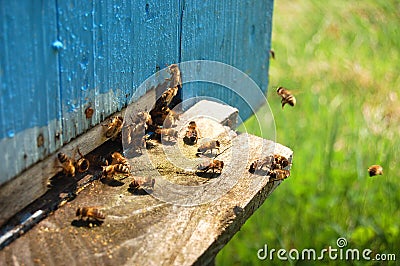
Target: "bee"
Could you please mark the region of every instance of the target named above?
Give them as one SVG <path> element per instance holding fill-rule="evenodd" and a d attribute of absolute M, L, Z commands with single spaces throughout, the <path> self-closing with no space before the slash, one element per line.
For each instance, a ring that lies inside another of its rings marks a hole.
<path fill-rule="evenodd" d="M 168 141 L 170 141 L 171 137 L 175 139 L 175 141 L 178 137 L 178 131 L 172 128 L 160 128 L 156 129 L 155 133 L 160 134 L 160 135 L 168 137 Z"/>
<path fill-rule="evenodd" d="M 369 176 L 383 175 L 383 167 L 379 165 L 373 165 L 368 168 Z"/>
<path fill-rule="evenodd" d="M 254 174 L 256 170 L 262 170 L 262 169 L 265 165 L 268 172 L 275 170 L 276 169 L 283 169 L 289 165 L 289 162 L 287 158 L 281 155 L 277 154 L 272 155 L 272 154 L 265 157 L 265 158 L 254 161 L 250 166 L 249 171 L 250 173 Z"/>
<path fill-rule="evenodd" d="M 86 222 L 87 221 L 90 219 L 94 220 L 99 222 L 105 219 L 105 215 L 98 209 L 94 207 L 78 207 L 76 211 L 76 216 L 80 216 L 80 219 L 86 218 Z"/>
<path fill-rule="evenodd" d="M 197 143 L 198 138 L 200 138 L 200 133 L 195 122 L 196 121 L 190 121 L 188 127 L 188 128 L 185 134 L 184 138 L 184 142 L 192 145 Z"/>
<path fill-rule="evenodd" d="M 118 152 L 113 152 L 111 155 L 112 159 L 112 163 L 110 164 L 114 165 L 121 164 L 129 168 L 130 168 L 130 165 L 128 161 L 123 155 Z"/>
<path fill-rule="evenodd" d="M 130 190 L 135 191 L 142 188 L 154 189 L 155 181 L 155 179 L 150 177 L 140 177 L 136 176 L 132 179 L 134 180 L 129 184 L 129 189 L 132 189 Z"/>
<path fill-rule="evenodd" d="M 63 172 L 67 175 L 69 175 L 73 177 L 75 176 L 75 168 L 73 159 L 69 158 L 67 155 L 61 152 L 57 154 L 57 156 L 62 168 L 63 168 Z"/>
<path fill-rule="evenodd" d="M 111 138 L 114 141 L 118 136 L 118 135 L 122 130 L 123 123 L 123 119 L 121 116 L 117 116 L 113 118 L 109 124 L 102 126 L 107 126 L 106 133 L 105 131 L 105 135 L 107 138 Z"/>
<path fill-rule="evenodd" d="M 256 170 L 260 170 L 265 166 L 267 166 L 267 169 L 271 169 L 273 167 L 271 167 L 274 161 L 274 156 L 272 155 L 270 155 L 264 158 L 265 159 L 260 159 L 255 161 L 250 165 L 249 172 L 253 174 L 254 174 Z"/>
<path fill-rule="evenodd" d="M 172 110 L 170 110 L 164 120 L 163 127 L 164 128 L 170 128 L 175 126 L 175 122 L 178 120 L 180 120 L 179 117 L 181 115 Z"/>
<path fill-rule="evenodd" d="M 211 169 L 213 173 L 217 170 L 220 172 L 218 173 L 222 173 L 222 170 L 224 166 L 224 162 L 220 160 L 216 160 L 215 159 L 211 160 L 207 160 L 202 163 L 198 165 L 197 170 L 201 171 L 204 173 Z"/>
<path fill-rule="evenodd" d="M 102 166 L 103 170 L 103 176 L 106 177 L 106 178 L 115 174 L 121 174 L 125 176 L 129 176 L 130 174 L 130 169 L 126 165 L 120 164 L 110 164 L 112 165 Z"/>
<path fill-rule="evenodd" d="M 177 64 L 170 64 L 172 65 L 168 66 L 168 71 L 171 75 L 171 78 L 167 79 L 172 81 L 172 86 L 182 88 L 182 84 L 181 73 L 179 68 Z"/>
<path fill-rule="evenodd" d="M 217 140 L 211 140 L 203 144 L 197 149 L 197 154 L 195 155 L 200 156 L 198 155 L 203 154 L 209 150 L 210 150 L 212 155 L 213 148 L 214 149 L 218 150 L 219 153 L 220 151 L 220 142 Z"/>
<path fill-rule="evenodd" d="M 296 104 L 296 100 L 295 98 L 290 91 L 283 87 L 279 87 L 277 90 L 277 94 L 282 97 L 281 104 L 282 102 L 282 110 L 287 102 L 290 106 L 294 106 Z"/>
<path fill-rule="evenodd" d="M 282 169 L 288 166 L 289 164 L 289 162 L 287 158 L 283 156 L 278 154 L 274 154 L 273 157 L 274 158 L 273 163 L 273 169 Z"/>
<path fill-rule="evenodd" d="M 269 49 L 270 57 L 275 60 L 275 53 L 273 49 L 271 49 L 270 51 Z"/>
<path fill-rule="evenodd" d="M 269 174 L 272 180 L 270 181 L 276 181 L 283 180 L 289 177 L 290 176 L 290 172 L 289 170 L 275 169 L 271 171 L 270 170 Z"/>
<path fill-rule="evenodd" d="M 178 87 L 176 86 L 177 87 L 169 88 L 161 95 L 161 98 L 164 104 L 166 104 L 163 106 L 169 106 L 169 105 L 174 97 L 176 96 L 178 91 Z"/>
<path fill-rule="evenodd" d="M 86 159 L 80 151 L 78 147 L 77 150 L 80 156 L 80 158 L 76 163 L 76 167 L 80 173 L 85 172 L 89 169 L 90 164 L 89 161 L 89 160 Z"/>

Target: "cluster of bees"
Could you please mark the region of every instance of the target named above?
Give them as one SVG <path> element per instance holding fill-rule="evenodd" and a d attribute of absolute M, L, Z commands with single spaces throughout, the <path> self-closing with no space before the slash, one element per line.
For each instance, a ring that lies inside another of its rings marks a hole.
<path fill-rule="evenodd" d="M 153 109 L 149 112 L 145 111 L 141 111 L 136 114 L 130 119 L 129 124 L 125 123 L 121 116 L 114 116 L 109 123 L 104 126 L 104 136 L 114 141 L 121 137 L 123 142 L 128 148 L 132 146 L 135 150 L 149 147 L 147 141 L 150 139 L 173 141 L 178 141 L 178 131 L 173 127 L 176 127 L 176 121 L 180 119 L 178 114 L 169 108 L 179 89 L 183 87 L 178 66 L 174 64 L 169 67 L 169 71 L 172 75 L 172 81 L 173 87 L 166 90 L 162 94 L 157 100 Z M 278 154 L 271 154 L 263 158 L 253 161 L 248 170 L 252 174 L 257 174 L 268 175 L 271 182 L 287 179 L 290 175 L 290 171 L 285 169 L 290 165 L 289 160 L 283 156 Z M 97 164 L 102 167 L 102 178 L 113 178 L 117 175 L 121 175 L 125 178 L 131 175 L 131 167 L 127 159 L 120 152 L 112 152 L 110 161 L 102 157 L 97 158 Z M 197 150 L 196 156 L 203 156 L 208 150 L 213 156 L 213 151 L 216 151 L 214 158 L 207 158 L 197 166 L 197 171 L 204 173 L 210 171 L 221 174 L 224 167 L 224 162 L 215 158 L 221 154 L 220 150 L 221 144 L 219 140 L 213 139 L 201 144 Z M 66 154 L 60 152 L 58 155 L 58 160 L 65 175 L 74 177 L 76 170 L 81 173 L 87 171 L 90 165 L 89 160 L 84 157 L 81 152 L 77 148 L 80 158 L 75 161 L 75 152 L 73 157 L 69 158 Z M 105 215 L 98 209 L 94 207 L 79 207 L 76 211 L 76 215 L 81 219 L 92 220 L 97 222 L 101 222 L 105 219 Z M 183 142 L 188 145 L 196 145 L 199 138 L 202 138 L 201 134 L 195 121 L 190 121 L 183 137 Z M 129 187 L 129 191 L 136 191 L 145 187 L 153 189 L 155 184 L 155 178 L 133 177 Z M 287 103 L 291 106 L 295 106 L 297 100 L 290 91 L 283 87 L 279 87 L 276 92 L 281 98 L 282 110 Z M 382 166 L 374 165 L 367 169 L 370 176 L 379 175 L 383 174 Z M 126 134 L 120 134 L 124 128 Z"/>

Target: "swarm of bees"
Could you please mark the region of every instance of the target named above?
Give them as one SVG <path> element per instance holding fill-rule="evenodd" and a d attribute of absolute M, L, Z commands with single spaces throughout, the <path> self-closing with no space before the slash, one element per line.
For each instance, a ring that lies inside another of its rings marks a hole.
<path fill-rule="evenodd" d="M 259 173 L 263 171 L 269 176 L 271 181 L 276 181 L 283 180 L 290 176 L 290 172 L 291 171 L 283 169 L 286 168 L 290 164 L 287 158 L 281 155 L 275 154 L 273 155 L 269 155 L 266 157 L 255 161 L 250 165 L 249 172 L 253 174 L 257 172 L 259 172 Z M 265 170 L 262 169 L 265 168 Z"/>

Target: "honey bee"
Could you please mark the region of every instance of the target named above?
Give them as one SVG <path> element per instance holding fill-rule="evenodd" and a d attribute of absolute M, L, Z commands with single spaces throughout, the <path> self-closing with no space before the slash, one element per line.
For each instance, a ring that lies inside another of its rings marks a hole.
<path fill-rule="evenodd" d="M 289 162 L 287 158 L 281 155 L 277 154 L 272 155 L 272 154 L 264 158 L 255 161 L 250 165 L 249 172 L 253 174 L 258 170 L 262 170 L 263 167 L 266 166 L 266 171 L 268 172 L 272 171 L 276 169 L 282 169 L 288 166 Z"/>
<path fill-rule="evenodd" d="M 86 159 L 80 151 L 78 147 L 77 150 L 80 156 L 80 158 L 76 163 L 76 167 L 80 173 L 85 172 L 89 169 L 90 164 L 89 161 L 89 160 Z"/>
<path fill-rule="evenodd" d="M 273 49 L 271 49 L 269 50 L 270 56 L 271 58 L 275 60 L 275 53 Z"/>
<path fill-rule="evenodd" d="M 271 171 L 270 170 L 269 174 L 271 178 L 271 181 L 276 181 L 283 180 L 289 177 L 290 176 L 290 172 L 289 170 L 275 169 Z"/>
<path fill-rule="evenodd" d="M 272 155 L 270 155 L 264 158 L 265 159 L 260 159 L 255 161 L 250 165 L 249 172 L 253 174 L 254 174 L 256 170 L 260 170 L 265 166 L 267 166 L 267 169 L 271 169 L 273 167 L 271 167 L 274 161 L 274 156 Z"/>
<path fill-rule="evenodd" d="M 129 189 L 133 191 L 135 191 L 142 188 L 153 189 L 154 189 L 155 181 L 155 179 L 150 177 L 140 177 L 136 176 L 132 179 L 134 180 L 129 184 Z"/>
<path fill-rule="evenodd" d="M 289 164 L 289 162 L 287 158 L 283 156 L 278 154 L 274 154 L 273 157 L 274 158 L 273 165 L 273 169 L 282 169 L 288 166 Z"/>
<path fill-rule="evenodd" d="M 67 175 L 69 175 L 73 177 L 75 176 L 75 170 L 74 161 L 65 154 L 61 152 L 57 154 L 57 156 L 62 168 L 63 168 L 63 172 Z"/>
<path fill-rule="evenodd" d="M 159 134 L 168 138 L 168 141 L 170 141 L 171 137 L 175 139 L 175 141 L 178 137 L 178 131 L 172 128 L 159 128 L 157 129 L 156 129 L 155 133 Z"/>
<path fill-rule="evenodd" d="M 107 178 L 115 174 L 121 174 L 125 176 L 129 176 L 130 174 L 130 169 L 126 165 L 120 164 L 113 164 L 106 166 L 102 166 L 103 170 L 103 176 Z"/>
<path fill-rule="evenodd" d="M 218 173 L 222 173 L 222 170 L 224 166 L 224 162 L 220 160 L 216 160 L 215 159 L 211 160 L 206 160 L 202 163 L 198 165 L 197 170 L 201 171 L 204 173 L 211 169 L 213 173 L 217 170 L 220 172 Z"/>
<path fill-rule="evenodd" d="M 80 219 L 86 218 L 86 221 L 91 220 L 89 219 L 100 222 L 105 219 L 105 215 L 98 209 L 94 207 L 78 207 L 76 211 L 76 216 L 80 216 Z"/>
<path fill-rule="evenodd" d="M 109 124 L 102 126 L 107 126 L 106 133 L 105 131 L 105 135 L 107 138 L 111 138 L 113 141 L 117 139 L 119 133 L 121 132 L 123 124 L 123 119 L 121 116 L 117 116 L 113 118 Z"/>
<path fill-rule="evenodd" d="M 121 164 L 129 168 L 130 168 L 130 165 L 128 161 L 123 155 L 118 152 L 113 152 L 111 156 L 113 159 L 112 158 L 112 163 L 110 164 L 114 165 Z"/>
<path fill-rule="evenodd" d="M 203 154 L 209 150 L 210 150 L 212 155 L 213 148 L 214 149 L 218 150 L 219 153 L 220 151 L 220 142 L 217 140 L 211 140 L 203 144 L 197 149 L 197 154 L 195 155 L 200 156 L 198 155 Z"/>
<path fill-rule="evenodd" d="M 373 165 L 368 168 L 369 175 L 370 177 L 378 175 L 383 175 L 383 167 L 379 165 Z"/>
<path fill-rule="evenodd" d="M 169 105 L 174 97 L 176 96 L 178 91 L 178 87 L 176 86 L 177 87 L 169 88 L 161 95 L 161 98 L 164 104 L 164 106 L 169 106 Z"/>
<path fill-rule="evenodd" d="M 277 90 L 277 94 L 282 97 L 281 104 L 282 102 L 282 110 L 287 102 L 290 106 L 294 106 L 296 104 L 296 100 L 295 98 L 290 91 L 283 87 L 279 87 Z"/>
<path fill-rule="evenodd" d="M 176 86 L 180 88 L 182 88 L 182 84 L 181 73 L 179 68 L 177 64 L 170 64 L 172 65 L 168 66 L 168 70 L 171 75 L 171 78 L 167 79 L 173 81 L 170 83 L 172 83 L 171 85 L 175 87 Z"/>
<path fill-rule="evenodd" d="M 163 127 L 164 128 L 170 128 L 175 126 L 175 122 L 180 119 L 179 118 L 180 114 L 177 114 L 175 111 L 171 110 L 170 110 L 164 120 Z"/>
<path fill-rule="evenodd" d="M 195 122 L 196 121 L 190 121 L 188 127 L 188 128 L 185 134 L 184 138 L 184 142 L 192 145 L 197 143 L 198 138 L 200 138 L 200 133 Z"/>

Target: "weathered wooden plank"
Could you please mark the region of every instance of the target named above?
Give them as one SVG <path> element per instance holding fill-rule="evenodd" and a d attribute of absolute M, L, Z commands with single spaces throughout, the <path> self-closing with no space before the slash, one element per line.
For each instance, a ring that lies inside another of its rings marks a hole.
<path fill-rule="evenodd" d="M 179 58 L 179 39 L 180 7 L 178 1 L 140 2 L 100 1 L 100 2 L 61 1 L 58 5 L 60 40 L 65 46 L 60 52 L 63 120 L 63 142 L 66 143 L 92 126 L 98 123 L 108 116 L 126 106 L 135 91 L 143 81 L 165 65 L 177 62 Z M 93 108 L 95 112 L 92 118 L 86 119 L 84 110 L 89 107 Z"/>
<path fill-rule="evenodd" d="M 266 0 L 236 1 L 225 0 L 221 1 L 185 1 L 182 23 L 182 62 L 190 60 L 212 60 L 222 62 L 235 67 L 247 74 L 253 79 L 262 91 L 266 92 L 268 85 L 269 54 L 271 37 L 273 0 Z M 251 109 L 242 97 L 236 95 L 230 88 L 225 88 L 215 85 L 195 83 L 193 84 L 186 84 L 183 93 L 184 100 L 194 97 L 203 96 L 209 96 L 222 100 L 226 103 L 239 109 L 243 121 L 253 113 Z M 255 97 L 256 107 L 261 106 L 266 101 Z M 247 92 L 251 97 L 252 91 Z"/>
<path fill-rule="evenodd" d="M 0 149 L 4 152 L 0 152 L 0 160 L 3 164 L 0 168 L 0 184 L 5 182 L 31 165 L 54 151 L 61 145 L 55 136 L 61 125 L 56 120 L 60 118 L 59 101 L 57 56 L 52 47 L 52 43 L 57 40 L 55 3 L 51 2 L 36 3 L 32 2 L 25 2 L 21 3 L 0 1 L 0 23 L 1 27 L 0 40 L 0 82 L 1 86 L 0 101 Z"/>
<path fill-rule="evenodd" d="M 149 156 L 141 155 L 130 160 L 135 175 L 154 176 L 154 171 L 161 172 L 166 181 L 194 188 L 195 193 L 190 198 L 195 199 L 195 194 L 208 196 L 214 193 L 213 187 L 220 189 L 229 188 L 226 192 L 211 200 L 199 204 L 173 204 L 151 196 L 138 193 L 132 193 L 128 190 L 129 178 L 120 186 L 111 186 L 96 180 L 77 196 L 75 200 L 67 203 L 28 232 L 12 243 L 0 252 L 0 262 L 7 263 L 31 264 L 29 263 L 67 265 L 72 260 L 78 264 L 87 263 L 109 265 L 185 265 L 197 264 L 203 265 L 209 262 L 223 245 L 229 240 L 245 221 L 275 188 L 279 183 L 270 183 L 268 177 L 250 174 L 247 169 L 253 160 L 260 158 L 261 154 L 278 153 L 291 159 L 292 151 L 282 145 L 247 134 L 242 134 L 235 138 L 229 137 L 236 135 L 219 129 L 209 125 L 216 123 L 211 112 L 208 117 L 197 117 L 196 121 L 201 129 L 203 137 L 224 139 L 223 148 L 229 148 L 217 158 L 227 163 L 219 177 L 199 176 L 188 169 L 182 169 L 178 163 L 169 161 L 165 156 L 169 154 L 165 149 L 172 146 L 158 144 L 147 152 Z M 74 218 L 77 206 L 90 206 L 100 207 L 107 215 L 105 222 L 100 227 L 88 228 Z M 193 153 L 197 148 L 185 145 L 179 140 L 179 153 L 188 154 L 195 164 L 197 160 Z M 157 197 L 164 189 L 162 180 L 157 178 L 156 185 L 152 195 Z M 181 121 L 177 128 L 184 132 L 187 121 Z M 22 248 L 27 251 L 22 254 L 16 252 Z M 187 115 L 187 119 L 193 118 L 193 114 Z M 154 166 L 148 163 L 149 157 Z"/>

